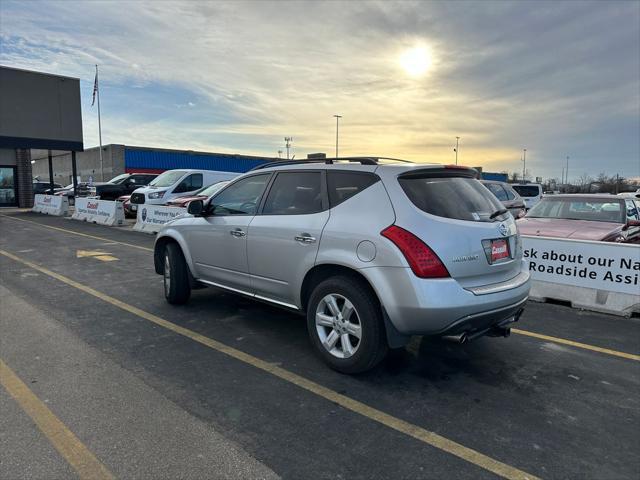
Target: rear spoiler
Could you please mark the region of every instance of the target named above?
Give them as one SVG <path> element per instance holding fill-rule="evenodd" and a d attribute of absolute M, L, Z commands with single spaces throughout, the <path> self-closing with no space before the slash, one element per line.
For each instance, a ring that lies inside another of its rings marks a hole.
<path fill-rule="evenodd" d="M 422 169 L 412 170 L 402 174 L 397 178 L 404 178 L 408 179 L 413 178 L 445 178 L 449 177 L 468 178 L 480 179 L 481 177 L 480 173 L 475 169 L 470 167 L 457 165 L 444 165 L 440 167 L 431 167 Z"/>

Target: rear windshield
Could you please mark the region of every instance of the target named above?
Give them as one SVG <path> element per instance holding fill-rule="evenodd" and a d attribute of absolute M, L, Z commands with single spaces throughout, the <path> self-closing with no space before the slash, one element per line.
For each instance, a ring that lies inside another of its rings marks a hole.
<path fill-rule="evenodd" d="M 167 187 L 171 186 L 177 182 L 186 172 L 178 170 L 171 170 L 163 173 L 157 177 L 149 183 L 150 186 L 163 187 Z"/>
<path fill-rule="evenodd" d="M 568 198 L 560 198 L 544 197 L 537 205 L 532 208 L 526 216 L 528 218 L 549 218 L 573 220 L 581 220 L 620 223 L 625 223 L 626 219 L 626 215 L 625 208 L 622 202 L 614 199 L 590 199 Z"/>
<path fill-rule="evenodd" d="M 441 217 L 471 221 L 495 221 L 504 219 L 504 215 L 499 215 L 491 219 L 491 215 L 505 208 L 478 180 L 472 178 L 452 177 L 408 177 L 404 178 L 400 177 L 399 182 L 405 193 L 414 205 L 427 213 Z"/>
<path fill-rule="evenodd" d="M 516 190 L 521 197 L 535 197 L 540 195 L 540 187 L 536 185 L 512 185 L 513 189 Z"/>

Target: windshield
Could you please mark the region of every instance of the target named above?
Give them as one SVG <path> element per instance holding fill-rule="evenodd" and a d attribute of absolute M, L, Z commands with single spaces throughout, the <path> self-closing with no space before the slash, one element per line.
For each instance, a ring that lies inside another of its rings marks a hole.
<path fill-rule="evenodd" d="M 400 177 L 399 181 L 404 191 L 414 205 L 427 213 L 442 217 L 461 220 L 490 222 L 502 219 L 502 215 L 491 216 L 497 212 L 504 210 L 503 206 L 477 179 L 461 177 L 418 177 L 413 176 L 404 178 Z"/>
<path fill-rule="evenodd" d="M 537 185 L 512 185 L 512 188 L 518 192 L 521 197 L 535 197 L 540 195 L 540 187 Z"/>
<path fill-rule="evenodd" d="M 108 183 L 113 184 L 119 184 L 129 177 L 129 176 L 130 175 L 125 173 L 117 176 L 111 179 Z"/>
<path fill-rule="evenodd" d="M 545 218 L 594 221 L 604 222 L 625 223 L 625 210 L 622 201 L 607 198 L 599 199 L 593 199 L 557 198 L 544 197 L 537 205 L 532 208 L 526 216 L 528 218 Z"/>
<path fill-rule="evenodd" d="M 221 181 L 219 182 L 218 182 L 203 188 L 194 193 L 193 195 L 200 195 L 209 197 L 217 192 L 222 188 L 230 182 L 228 181 Z"/>
<path fill-rule="evenodd" d="M 163 187 L 167 187 L 171 186 L 176 183 L 179 179 L 183 177 L 186 172 L 178 170 L 170 170 L 163 173 L 150 182 L 148 186 Z"/>

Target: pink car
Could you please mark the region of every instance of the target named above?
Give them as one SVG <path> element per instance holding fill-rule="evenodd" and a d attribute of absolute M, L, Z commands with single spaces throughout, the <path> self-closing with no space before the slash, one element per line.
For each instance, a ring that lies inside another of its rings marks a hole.
<path fill-rule="evenodd" d="M 555 195 L 543 197 L 540 202 L 531 209 L 524 218 L 517 220 L 518 227 L 522 235 L 564 238 L 599 241 L 630 243 L 640 243 L 640 203 L 635 199 L 617 197 L 612 195 L 592 194 L 574 194 L 570 195 Z"/>
<path fill-rule="evenodd" d="M 172 200 L 166 203 L 167 206 L 179 207 L 186 208 L 191 201 L 196 200 L 201 200 L 206 201 L 215 194 L 221 189 L 229 183 L 229 181 L 221 181 L 205 187 L 195 192 L 188 195 L 179 197 Z"/>

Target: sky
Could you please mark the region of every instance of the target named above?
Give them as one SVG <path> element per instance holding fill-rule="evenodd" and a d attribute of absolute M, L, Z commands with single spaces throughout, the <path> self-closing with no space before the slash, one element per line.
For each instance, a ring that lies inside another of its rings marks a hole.
<path fill-rule="evenodd" d="M 385 155 L 422 162 L 455 163 L 455 138 L 459 136 L 458 163 L 494 171 L 523 171 L 522 155 L 526 147 L 526 166 L 530 177 L 559 178 L 569 155 L 569 178 L 604 173 L 629 177 L 640 176 L 640 1 L 429 2 L 356 1 L 280 2 L 61 1 L 49 2 L 0 0 L 0 64 L 81 78 L 84 148 L 98 145 L 97 112 L 91 105 L 95 64 L 99 64 L 103 142 L 169 148 L 275 156 L 284 148 L 284 136 L 293 137 L 291 155 L 301 158 L 312 152 L 335 153 L 335 113 L 340 115 L 339 155 Z"/>

